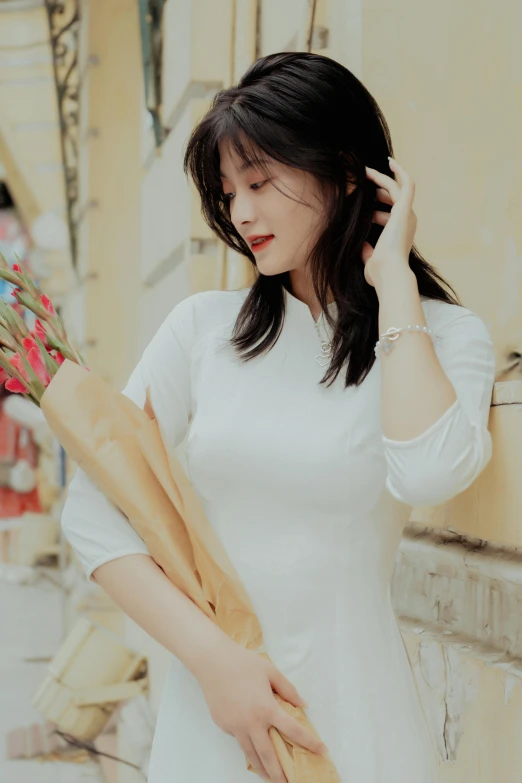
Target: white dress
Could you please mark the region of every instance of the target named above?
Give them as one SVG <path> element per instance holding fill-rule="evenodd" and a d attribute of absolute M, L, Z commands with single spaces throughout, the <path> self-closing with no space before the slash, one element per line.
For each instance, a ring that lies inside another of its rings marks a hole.
<path fill-rule="evenodd" d="M 269 656 L 309 704 L 308 715 L 328 747 L 343 783 L 436 783 L 436 760 L 408 658 L 391 604 L 390 585 L 401 535 L 413 506 L 440 504 L 468 487 L 491 458 L 491 438 L 487 428 L 495 361 L 490 335 L 481 318 L 463 307 L 422 298 L 427 324 L 437 334 L 436 352 L 459 398 L 430 428 L 412 440 L 396 442 L 383 436 L 380 423 L 380 358 L 360 387 L 344 389 L 344 371 L 330 388 L 318 384 L 325 370 L 314 361 L 320 344 L 309 307 L 286 291 L 287 315 L 279 340 L 269 353 L 243 364 L 226 343 L 248 289 L 236 291 L 208 291 L 191 295 L 173 309 L 146 349 L 124 392 L 142 406 L 145 386 L 151 384 L 152 400 L 163 437 L 172 447 L 181 443 L 188 429 L 187 462 L 194 487 L 248 591 L 261 622 Z M 214 725 L 196 679 L 174 656 L 162 696 L 150 764 L 148 783 L 254 783 L 237 740 Z M 148 550 L 126 519 L 79 469 L 70 485 L 61 525 L 88 574 L 111 559 Z M 406 334 L 402 339 L 431 339 Z"/>

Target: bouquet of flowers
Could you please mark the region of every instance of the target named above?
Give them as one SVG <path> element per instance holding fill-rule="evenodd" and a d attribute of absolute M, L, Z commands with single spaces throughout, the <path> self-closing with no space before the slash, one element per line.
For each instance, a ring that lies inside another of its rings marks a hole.
<path fill-rule="evenodd" d="M 150 389 L 146 390 L 146 401 L 143 409 L 88 370 L 82 357 L 70 344 L 62 321 L 47 296 L 41 293 L 21 264 L 14 264 L 12 271 L 1 256 L 0 275 L 14 286 L 13 294 L 19 304 L 36 314 L 35 328 L 31 331 L 13 307 L 3 301 L 0 305 L 0 378 L 11 391 L 23 394 L 41 408 L 52 431 L 70 457 L 77 462 L 98 487 L 125 515 L 146 544 L 152 556 L 171 581 L 226 633 L 238 643 L 268 658 L 263 646 L 262 630 L 248 595 L 233 565 L 206 516 L 198 497 L 177 457 L 163 442 L 150 400 Z M 274 726 L 269 733 L 289 783 L 340 783 L 340 778 L 329 756 L 312 753 L 283 736 Z M 280 705 L 300 723 L 317 736 L 303 709 L 293 706 L 274 693 Z"/>
<path fill-rule="evenodd" d="M 45 294 L 41 294 L 30 277 L 20 264 L 13 264 L 12 271 L 5 259 L 0 253 L 0 276 L 14 286 L 12 294 L 20 305 L 29 309 L 37 316 L 34 330 L 30 331 L 26 323 L 16 310 L 0 298 L 0 380 L 9 391 L 22 394 L 39 406 L 44 391 L 66 358 L 82 366 L 86 366 L 83 358 L 69 343 L 62 320 L 56 313 L 50 300 Z"/>

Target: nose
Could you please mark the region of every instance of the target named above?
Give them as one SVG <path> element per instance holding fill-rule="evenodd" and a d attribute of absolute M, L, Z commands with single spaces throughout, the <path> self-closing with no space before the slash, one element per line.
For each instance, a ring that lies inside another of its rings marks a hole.
<path fill-rule="evenodd" d="M 232 222 L 237 229 L 239 229 L 255 222 L 255 209 L 254 200 L 251 195 L 250 191 L 246 192 L 237 192 L 231 203 L 231 218 Z"/>

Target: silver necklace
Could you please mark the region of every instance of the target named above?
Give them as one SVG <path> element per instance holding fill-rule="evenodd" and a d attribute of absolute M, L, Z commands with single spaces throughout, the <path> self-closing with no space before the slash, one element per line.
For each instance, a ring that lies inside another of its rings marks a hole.
<path fill-rule="evenodd" d="M 325 340 L 319 328 L 319 323 L 322 319 L 325 324 L 326 329 L 326 324 L 322 310 L 316 323 L 314 319 L 314 324 L 320 341 L 321 353 L 315 357 L 317 363 L 322 367 L 326 366 L 331 359 L 333 346 L 332 341 Z"/>

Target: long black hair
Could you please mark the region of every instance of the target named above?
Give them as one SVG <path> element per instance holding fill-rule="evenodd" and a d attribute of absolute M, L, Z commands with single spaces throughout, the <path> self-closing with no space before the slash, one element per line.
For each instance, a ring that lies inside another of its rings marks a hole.
<path fill-rule="evenodd" d="M 272 54 L 256 60 L 236 86 L 217 93 L 207 113 L 194 129 L 189 139 L 184 158 L 184 172 L 190 174 L 201 197 L 203 217 L 216 235 L 231 248 L 249 259 L 254 268 L 255 280 L 240 310 L 234 326 L 231 342 L 239 356 L 246 361 L 270 350 L 278 339 L 284 319 L 285 298 L 283 286 L 291 293 L 289 272 L 269 276 L 258 273 L 254 255 L 231 223 L 229 204 L 222 191 L 218 142 L 226 139 L 244 162 L 266 172 L 266 166 L 259 159 L 267 156 L 286 165 L 314 174 L 324 193 L 326 223 L 308 259 L 310 275 L 315 293 L 329 323 L 334 329 L 332 359 L 320 383 L 333 382 L 346 362 L 346 386 L 360 385 L 375 362 L 374 346 L 378 338 L 378 299 L 375 289 L 365 281 L 361 251 L 364 240 L 374 246 L 384 227 L 371 222 L 376 206 L 376 185 L 366 177 L 365 165 L 394 176 L 387 161 L 393 152 L 389 129 L 382 113 L 372 95 L 349 70 L 332 59 L 311 53 L 289 52 Z M 409 265 L 416 277 L 420 296 L 461 305 L 455 291 L 413 246 L 409 255 Z M 330 290 L 339 308 L 336 324 L 327 307 L 327 298 Z M 346 194 L 347 181 L 357 186 L 350 194 Z M 389 204 L 378 207 L 387 212 Z"/>

